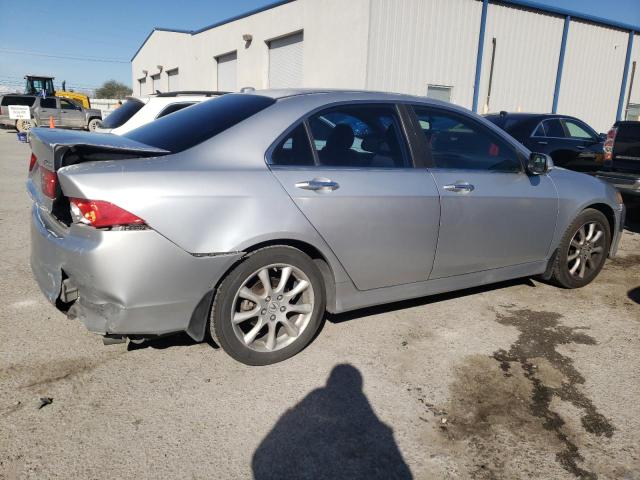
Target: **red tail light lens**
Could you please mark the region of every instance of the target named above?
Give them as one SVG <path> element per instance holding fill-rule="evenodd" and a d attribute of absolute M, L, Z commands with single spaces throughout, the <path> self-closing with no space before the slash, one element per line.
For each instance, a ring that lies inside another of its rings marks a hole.
<path fill-rule="evenodd" d="M 30 157 L 29 168 L 29 172 L 31 172 L 36 164 L 37 160 L 37 157 L 32 153 Z"/>
<path fill-rule="evenodd" d="M 98 228 L 133 225 L 145 225 L 144 220 L 125 210 L 111 203 L 105 201 L 70 198 L 71 210 L 74 221 L 92 226 Z"/>
<path fill-rule="evenodd" d="M 41 188 L 44 195 L 52 199 L 56 199 L 57 181 L 57 175 L 56 173 L 44 168 L 40 168 L 41 180 Z"/>
<path fill-rule="evenodd" d="M 612 162 L 612 154 L 615 141 L 615 138 L 617 134 L 617 127 L 612 127 L 607 134 L 607 137 L 604 143 L 604 162 Z"/>

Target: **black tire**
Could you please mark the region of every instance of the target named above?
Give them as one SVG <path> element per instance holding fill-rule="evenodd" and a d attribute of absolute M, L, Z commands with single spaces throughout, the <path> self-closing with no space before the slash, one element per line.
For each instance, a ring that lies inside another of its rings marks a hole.
<path fill-rule="evenodd" d="M 585 286 L 595 279 L 603 267 L 609 252 L 611 241 L 611 236 L 609 223 L 604 214 L 597 210 L 589 208 L 581 212 L 567 229 L 562 239 L 556 255 L 555 256 L 551 279 L 556 285 L 569 289 L 580 288 Z M 604 236 L 602 242 L 603 252 L 592 261 L 594 265 L 592 269 L 585 272 L 581 279 L 576 275 L 571 274 L 569 264 L 569 254 L 571 242 L 581 227 L 594 222 L 602 229 Z"/>
<path fill-rule="evenodd" d="M 217 289 L 210 314 L 210 332 L 214 341 L 224 349 L 235 360 L 248 365 L 267 365 L 283 361 L 297 354 L 311 342 L 321 325 L 324 316 L 326 296 L 322 275 L 312 259 L 298 249 L 286 246 L 272 246 L 257 250 L 246 257 L 228 273 Z M 237 335 L 232 322 L 232 314 L 236 308 L 236 295 L 247 279 L 260 269 L 275 264 L 284 264 L 292 266 L 302 271 L 311 285 L 314 298 L 310 318 L 301 333 L 289 344 L 275 351 L 256 351 L 248 347 Z"/>

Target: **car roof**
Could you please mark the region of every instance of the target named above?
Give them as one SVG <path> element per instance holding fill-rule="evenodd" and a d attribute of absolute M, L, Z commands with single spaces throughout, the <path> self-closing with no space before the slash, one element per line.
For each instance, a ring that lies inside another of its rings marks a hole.
<path fill-rule="evenodd" d="M 405 94 L 389 92 L 383 92 L 370 90 L 330 89 L 292 88 L 290 89 L 275 89 L 253 90 L 246 90 L 240 93 L 266 96 L 277 100 L 297 96 L 320 95 L 326 95 L 328 101 L 339 100 L 346 100 L 350 98 L 357 99 L 375 100 L 396 101 L 416 101 L 451 106 L 456 106 L 453 104 L 425 97 L 415 96 Z"/>

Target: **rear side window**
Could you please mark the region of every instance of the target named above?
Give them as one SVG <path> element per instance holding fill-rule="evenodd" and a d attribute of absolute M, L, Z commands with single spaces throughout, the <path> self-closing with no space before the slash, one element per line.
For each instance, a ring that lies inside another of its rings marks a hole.
<path fill-rule="evenodd" d="M 543 122 L 544 127 L 547 137 L 561 138 L 565 138 L 565 133 L 561 123 L 559 119 L 548 119 Z"/>
<path fill-rule="evenodd" d="M 334 107 L 313 115 L 308 120 L 313 141 L 313 146 L 317 152 L 319 165 L 335 167 L 385 168 L 405 168 L 410 166 L 409 158 L 399 119 L 394 105 L 366 105 L 358 104 Z"/>
<path fill-rule="evenodd" d="M 110 113 L 102 122 L 101 127 L 111 129 L 119 127 L 123 125 L 145 105 L 142 102 L 134 99 L 129 99 L 122 105 Z"/>
<path fill-rule="evenodd" d="M 437 168 L 496 171 L 505 172 L 521 172 L 521 166 L 517 154 L 513 148 L 492 132 L 478 124 L 457 114 L 427 107 L 414 106 L 414 109 L 431 153 L 431 158 Z"/>
<path fill-rule="evenodd" d="M 563 121 L 566 131 L 567 135 L 571 138 L 585 140 L 590 140 L 595 138 L 595 134 L 590 132 L 587 126 L 576 121 L 567 119 Z"/>
<path fill-rule="evenodd" d="M 274 165 L 279 165 L 314 166 L 314 158 L 304 124 L 301 123 L 282 139 L 271 155 L 271 163 Z"/>
<path fill-rule="evenodd" d="M 27 106 L 32 107 L 35 101 L 35 97 L 16 97 L 6 96 L 2 98 L 1 106 L 5 106 L 14 105 L 23 106 Z"/>
<path fill-rule="evenodd" d="M 158 114 L 156 118 L 160 118 L 165 116 L 183 109 L 184 108 L 191 106 L 195 104 L 195 102 L 185 102 L 183 103 L 178 103 L 170 105 L 166 107 Z"/>
<path fill-rule="evenodd" d="M 53 109 L 57 109 L 57 103 L 55 98 L 45 98 L 41 99 L 40 104 L 41 108 Z"/>
<path fill-rule="evenodd" d="M 537 127 L 533 133 L 533 136 L 536 137 L 547 137 L 543 122 L 542 124 L 541 122 Z"/>
<path fill-rule="evenodd" d="M 124 135 L 128 138 L 175 153 L 188 149 L 205 141 L 243 121 L 275 103 L 274 99 L 260 95 L 244 94 L 227 94 L 217 98 L 202 102 L 190 108 L 184 109 L 140 127 Z"/>

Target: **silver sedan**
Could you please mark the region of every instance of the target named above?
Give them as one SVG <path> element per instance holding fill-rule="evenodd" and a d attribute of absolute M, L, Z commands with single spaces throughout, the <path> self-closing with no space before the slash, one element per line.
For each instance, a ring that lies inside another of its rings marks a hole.
<path fill-rule="evenodd" d="M 47 299 L 110 341 L 141 340 L 183 330 L 199 342 L 208 333 L 236 360 L 258 366 L 281 361 L 299 352 L 315 337 L 326 311 L 334 313 L 521 277 L 540 276 L 568 289 L 591 283 L 618 245 L 625 209 L 615 189 L 590 176 L 553 167 L 550 157 L 532 152 L 482 118 L 454 105 L 417 97 L 369 92 L 288 90 L 229 94 L 174 113 L 122 136 L 35 128 L 32 132 L 28 188 L 34 202 L 32 212 L 32 270 Z"/>

